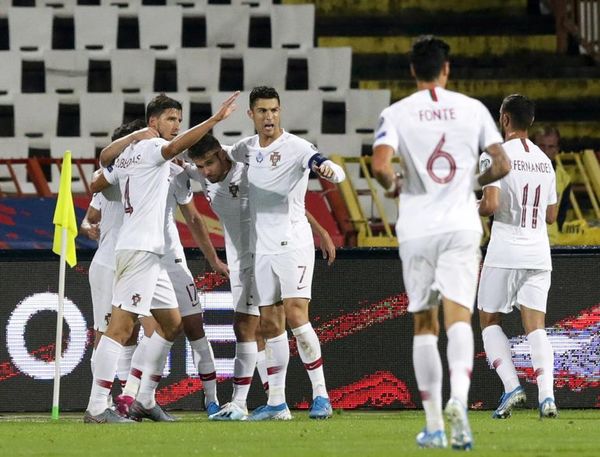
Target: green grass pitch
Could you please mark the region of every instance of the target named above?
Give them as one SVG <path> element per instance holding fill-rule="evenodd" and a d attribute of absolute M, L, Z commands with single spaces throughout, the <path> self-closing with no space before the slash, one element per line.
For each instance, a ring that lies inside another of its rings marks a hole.
<path fill-rule="evenodd" d="M 179 423 L 151 423 L 112 425 L 90 425 L 82 423 L 82 414 L 63 414 L 59 421 L 51 421 L 50 415 L 0 414 L 0 456 L 108 456 L 115 457 L 144 456 L 148 457 L 193 456 L 259 457 L 376 456 L 428 456 L 456 452 L 451 450 L 424 450 L 415 448 L 414 436 L 425 424 L 422 411 L 380 412 L 335 412 L 333 419 L 326 421 L 309 420 L 306 412 L 294 412 L 294 420 L 287 422 L 233 423 L 209 422 L 204 415 L 197 413 L 181 413 Z M 471 411 L 470 416 L 475 442 L 473 453 L 480 456 L 585 457 L 600 456 L 600 410 L 562 410 L 558 419 L 541 421 L 535 410 L 515 411 L 509 420 L 492 420 L 488 411 Z"/>

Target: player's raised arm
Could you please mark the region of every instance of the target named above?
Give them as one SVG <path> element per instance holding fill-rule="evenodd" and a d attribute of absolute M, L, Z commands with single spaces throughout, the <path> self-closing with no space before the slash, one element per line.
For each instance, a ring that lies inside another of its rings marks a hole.
<path fill-rule="evenodd" d="M 491 156 L 492 162 L 490 166 L 487 170 L 476 177 L 476 182 L 475 189 L 480 188 L 495 181 L 507 175 L 510 171 L 511 167 L 509 159 L 501 144 L 492 144 L 486 148 L 487 153 Z"/>
<path fill-rule="evenodd" d="M 181 133 L 168 143 L 163 146 L 162 151 L 163 159 L 170 160 L 176 156 L 189 148 L 197 142 L 219 122 L 227 118 L 236 108 L 235 102 L 240 92 L 236 91 L 223 102 L 220 109 L 207 120 Z"/>
<path fill-rule="evenodd" d="M 128 146 L 132 143 L 146 139 L 150 139 L 159 137 L 159 133 L 154 129 L 150 127 L 145 127 L 135 131 L 112 142 L 101 151 L 100 158 L 100 164 L 104 167 L 109 166 L 125 149 Z M 112 135 L 114 137 L 116 133 Z"/>

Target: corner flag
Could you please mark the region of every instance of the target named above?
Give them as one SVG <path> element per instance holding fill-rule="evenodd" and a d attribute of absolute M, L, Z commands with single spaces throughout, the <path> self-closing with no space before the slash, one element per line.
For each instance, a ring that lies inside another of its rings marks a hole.
<path fill-rule="evenodd" d="M 53 245 L 53 252 L 59 255 L 63 255 L 71 268 L 77 264 L 75 245 L 75 238 L 78 232 L 72 195 L 71 190 L 71 179 L 72 175 L 71 164 L 71 151 L 66 151 L 63 159 L 60 177 L 60 183 L 57 202 L 54 215 L 53 222 L 55 229 Z M 63 232 L 66 236 L 66 250 L 63 254 L 61 251 Z"/>

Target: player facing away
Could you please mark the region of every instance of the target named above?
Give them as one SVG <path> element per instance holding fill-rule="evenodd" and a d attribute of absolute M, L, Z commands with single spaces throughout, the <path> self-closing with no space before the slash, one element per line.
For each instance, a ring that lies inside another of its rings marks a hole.
<path fill-rule="evenodd" d="M 239 93 L 234 93 L 211 118 L 178 135 L 181 118 L 181 103 L 161 94 L 150 102 L 147 108 L 148 125 L 157 131 L 161 138 L 141 141 L 130 146 L 101 177 L 93 183 L 98 185 L 94 191 L 109 183 L 120 185 L 125 215 L 116 246 L 116 270 L 110 323 L 97 348 L 93 383 L 90 398 L 84 419 L 87 423 L 130 422 L 106 406 L 122 347 L 131 336 L 138 315 L 153 315 L 160 326 L 148 341 L 145 353 L 145 364 L 137 400 L 146 417 L 168 419 L 154 398 L 154 392 L 160 380 L 165 361 L 175 338 L 180 331 L 181 319 L 173 287 L 166 270 L 159 260 L 165 251 L 164 229 L 167 197 L 169 185 L 170 160 L 194 144 L 217 123 L 226 118 L 235 108 L 234 102 Z"/>
<path fill-rule="evenodd" d="M 239 141 L 232 149 L 232 158 L 248 165 L 249 201 L 252 228 L 250 245 L 254 258 L 254 273 L 256 292 L 253 303 L 259 307 L 261 332 L 266 341 L 269 396 L 267 404 L 258 408 L 249 416 L 249 420 L 292 419 L 285 398 L 285 380 L 290 353 L 285 324 L 289 325 L 297 341 L 300 357 L 306 368 L 313 387 L 313 401 L 309 414 L 310 418 L 329 418 L 332 411 L 326 388 L 319 340 L 309 320 L 309 306 L 315 255 L 313 237 L 305 212 L 305 198 L 310 170 L 333 182 L 341 182 L 345 177 L 342 168 L 322 156 L 312 144 L 283 130 L 280 125 L 280 102 L 278 92 L 273 88 L 261 86 L 251 90 L 248 115 L 253 121 L 257 134 Z"/>
<path fill-rule="evenodd" d="M 551 161 L 544 152 L 529 140 L 527 131 L 534 119 L 534 103 L 522 95 L 514 94 L 505 98 L 500 109 L 500 121 L 505 141 L 503 146 L 512 163 L 512 172 L 503 178 L 484 187 L 479 212 L 482 216 L 494 216 L 490 241 L 481 275 L 478 294 L 478 307 L 484 347 L 489 363 L 496 371 L 503 383 L 504 392 L 492 417 L 503 419 L 510 417 L 512 409 L 525 403 L 525 391 L 520 385 L 512 359 L 509 342 L 501 327 L 502 317 L 516 307 L 520 310 L 523 325 L 531 350 L 531 359 L 537 380 L 540 417 L 557 417 L 557 409 L 554 399 L 553 382 L 554 354 L 545 330 L 545 318 L 548 292 L 550 287 L 552 266 L 549 241 L 546 224 L 552 224 L 557 218 L 557 201 L 555 173 Z M 484 169 L 489 165 L 490 160 L 486 153 L 481 155 L 479 168 Z"/>
<path fill-rule="evenodd" d="M 229 146 L 223 147 L 216 138 L 208 134 L 188 150 L 188 155 L 197 167 L 187 167 L 188 175 L 202 184 L 206 198 L 223 225 L 228 265 L 230 269 L 230 279 L 234 308 L 234 330 L 236 337 L 236 353 L 234 361 L 233 393 L 231 402 L 224 405 L 218 413 L 208 416 L 212 420 L 245 420 L 248 414 L 246 401 L 259 352 L 264 350 L 264 341 L 259 331 L 259 307 L 252 304 L 254 282 L 252 278 L 253 262 L 249 242 L 251 222 L 248 204 L 248 182 L 245 164 L 233 161 L 228 155 Z M 310 224 L 321 238 L 323 252 L 331 264 L 335 258 L 335 247 L 328 233 L 307 213 Z M 268 385 L 266 370 L 262 373 L 258 369 L 264 385 Z"/>
<path fill-rule="evenodd" d="M 414 320 L 413 363 L 417 382 L 426 416 L 426 426 L 416 439 L 419 447 L 447 447 L 442 410 L 442 365 L 437 345 L 439 330 L 439 305 L 441 301 L 448 340 L 447 356 L 450 373 L 451 395 L 445 410 L 451 429 L 451 445 L 457 449 L 472 449 L 472 436 L 467 415 L 468 397 L 473 360 L 473 334 L 471 326 L 471 314 L 475 299 L 480 258 L 481 224 L 477 212 L 474 188 L 495 181 L 510 172 L 509 163 L 501 144 L 502 139 L 488 110 L 479 101 L 445 89 L 449 73 L 449 47 L 443 40 L 430 36 L 421 36 L 414 42 L 410 56 L 410 70 L 416 81 L 418 91 L 383 110 L 376 130 L 372 166 L 374 176 L 385 189 L 393 189 L 397 179 L 391 164 L 392 155 L 399 154 L 403 166 L 404 182 L 400 191 L 399 217 L 396 226 L 404 283 L 409 299 L 409 308 Z M 486 149 L 494 162 L 484 174 L 475 175 L 480 149 Z"/>

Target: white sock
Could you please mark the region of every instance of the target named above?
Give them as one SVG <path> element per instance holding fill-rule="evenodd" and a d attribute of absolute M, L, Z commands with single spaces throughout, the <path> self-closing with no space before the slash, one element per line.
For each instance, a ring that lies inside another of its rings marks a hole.
<path fill-rule="evenodd" d="M 145 361 L 139 391 L 136 400 L 146 408 L 151 408 L 155 406 L 155 391 L 160 381 L 167 358 L 173 343 L 163 338 L 155 331 L 151 338 L 147 342 L 144 354 Z"/>
<path fill-rule="evenodd" d="M 211 345 L 206 336 L 198 340 L 190 341 L 190 345 L 193 351 L 194 358 L 198 373 L 203 385 L 205 400 L 205 405 L 212 402 L 218 403 L 216 384 L 217 382 L 214 358 L 214 354 Z"/>
<path fill-rule="evenodd" d="M 90 363 L 92 375 L 94 374 L 95 366 L 95 360 L 96 348 L 93 348 L 90 360 Z"/>
<path fill-rule="evenodd" d="M 133 355 L 136 349 L 137 345 L 131 345 L 129 346 L 124 346 L 119 359 L 117 369 L 117 377 L 123 385 L 127 380 L 130 371 L 132 360 Z"/>
<path fill-rule="evenodd" d="M 257 363 L 256 367 L 263 387 L 268 396 L 269 388 L 267 369 L 267 365 L 266 352 L 263 348 L 263 350 L 257 352 Z"/>
<path fill-rule="evenodd" d="M 468 395 L 470 386 L 474 355 L 474 349 L 473 332 L 470 324 L 465 322 L 455 322 L 447 331 L 448 342 L 447 351 L 447 356 L 450 375 L 451 397 L 460 401 L 466 407 L 468 407 Z"/>
<path fill-rule="evenodd" d="M 531 356 L 533 368 L 537 379 L 538 389 L 538 398 L 540 403 L 547 398 L 554 398 L 553 381 L 554 383 L 554 356 L 553 349 L 547 336 L 545 329 L 538 329 L 528 334 L 527 338 L 530 344 L 531 350 Z"/>
<path fill-rule="evenodd" d="M 257 352 L 257 346 L 256 342 L 238 342 L 236 345 L 236 351 L 234 363 L 233 392 L 232 401 L 242 408 L 246 407 L 247 398 L 256 364 Z"/>
<path fill-rule="evenodd" d="M 511 392 L 519 386 L 520 384 L 514 364 L 512 360 L 512 356 L 509 341 L 502 329 L 499 325 L 492 325 L 485 328 L 482 332 L 482 337 L 485 351 L 490 366 L 495 369 L 503 384 L 505 393 Z"/>
<path fill-rule="evenodd" d="M 285 386 L 287 370 L 290 355 L 287 331 L 276 337 L 266 340 L 266 356 L 269 391 L 268 405 L 275 406 L 286 402 L 285 393 Z"/>
<path fill-rule="evenodd" d="M 87 409 L 93 415 L 98 415 L 105 411 L 107 407 L 108 397 L 110 393 L 115 376 L 118 360 L 122 350 L 122 345 L 108 337 L 104 335 L 101 338 L 96 350 L 95 359 L 95 367 L 91 392 Z"/>
<path fill-rule="evenodd" d="M 438 337 L 431 334 L 425 335 L 415 335 L 413 339 L 413 364 L 417 382 L 423 406 L 426 416 L 427 429 L 430 433 L 444 429 L 444 424 L 442 412 L 442 381 L 443 377 L 441 360 L 437 344 L 438 342 Z"/>
<path fill-rule="evenodd" d="M 134 398 L 137 396 L 143 372 L 145 352 L 148 343 L 150 339 L 149 337 L 143 336 L 141 340 L 138 344 L 132 356 L 129 373 L 127 379 L 126 384 L 123 390 L 123 394 Z"/>
<path fill-rule="evenodd" d="M 292 330 L 292 334 L 296 337 L 298 352 L 311 381 L 313 390 L 313 399 L 318 396 L 328 398 L 323 369 L 323 364 L 319 339 L 310 322 Z"/>

